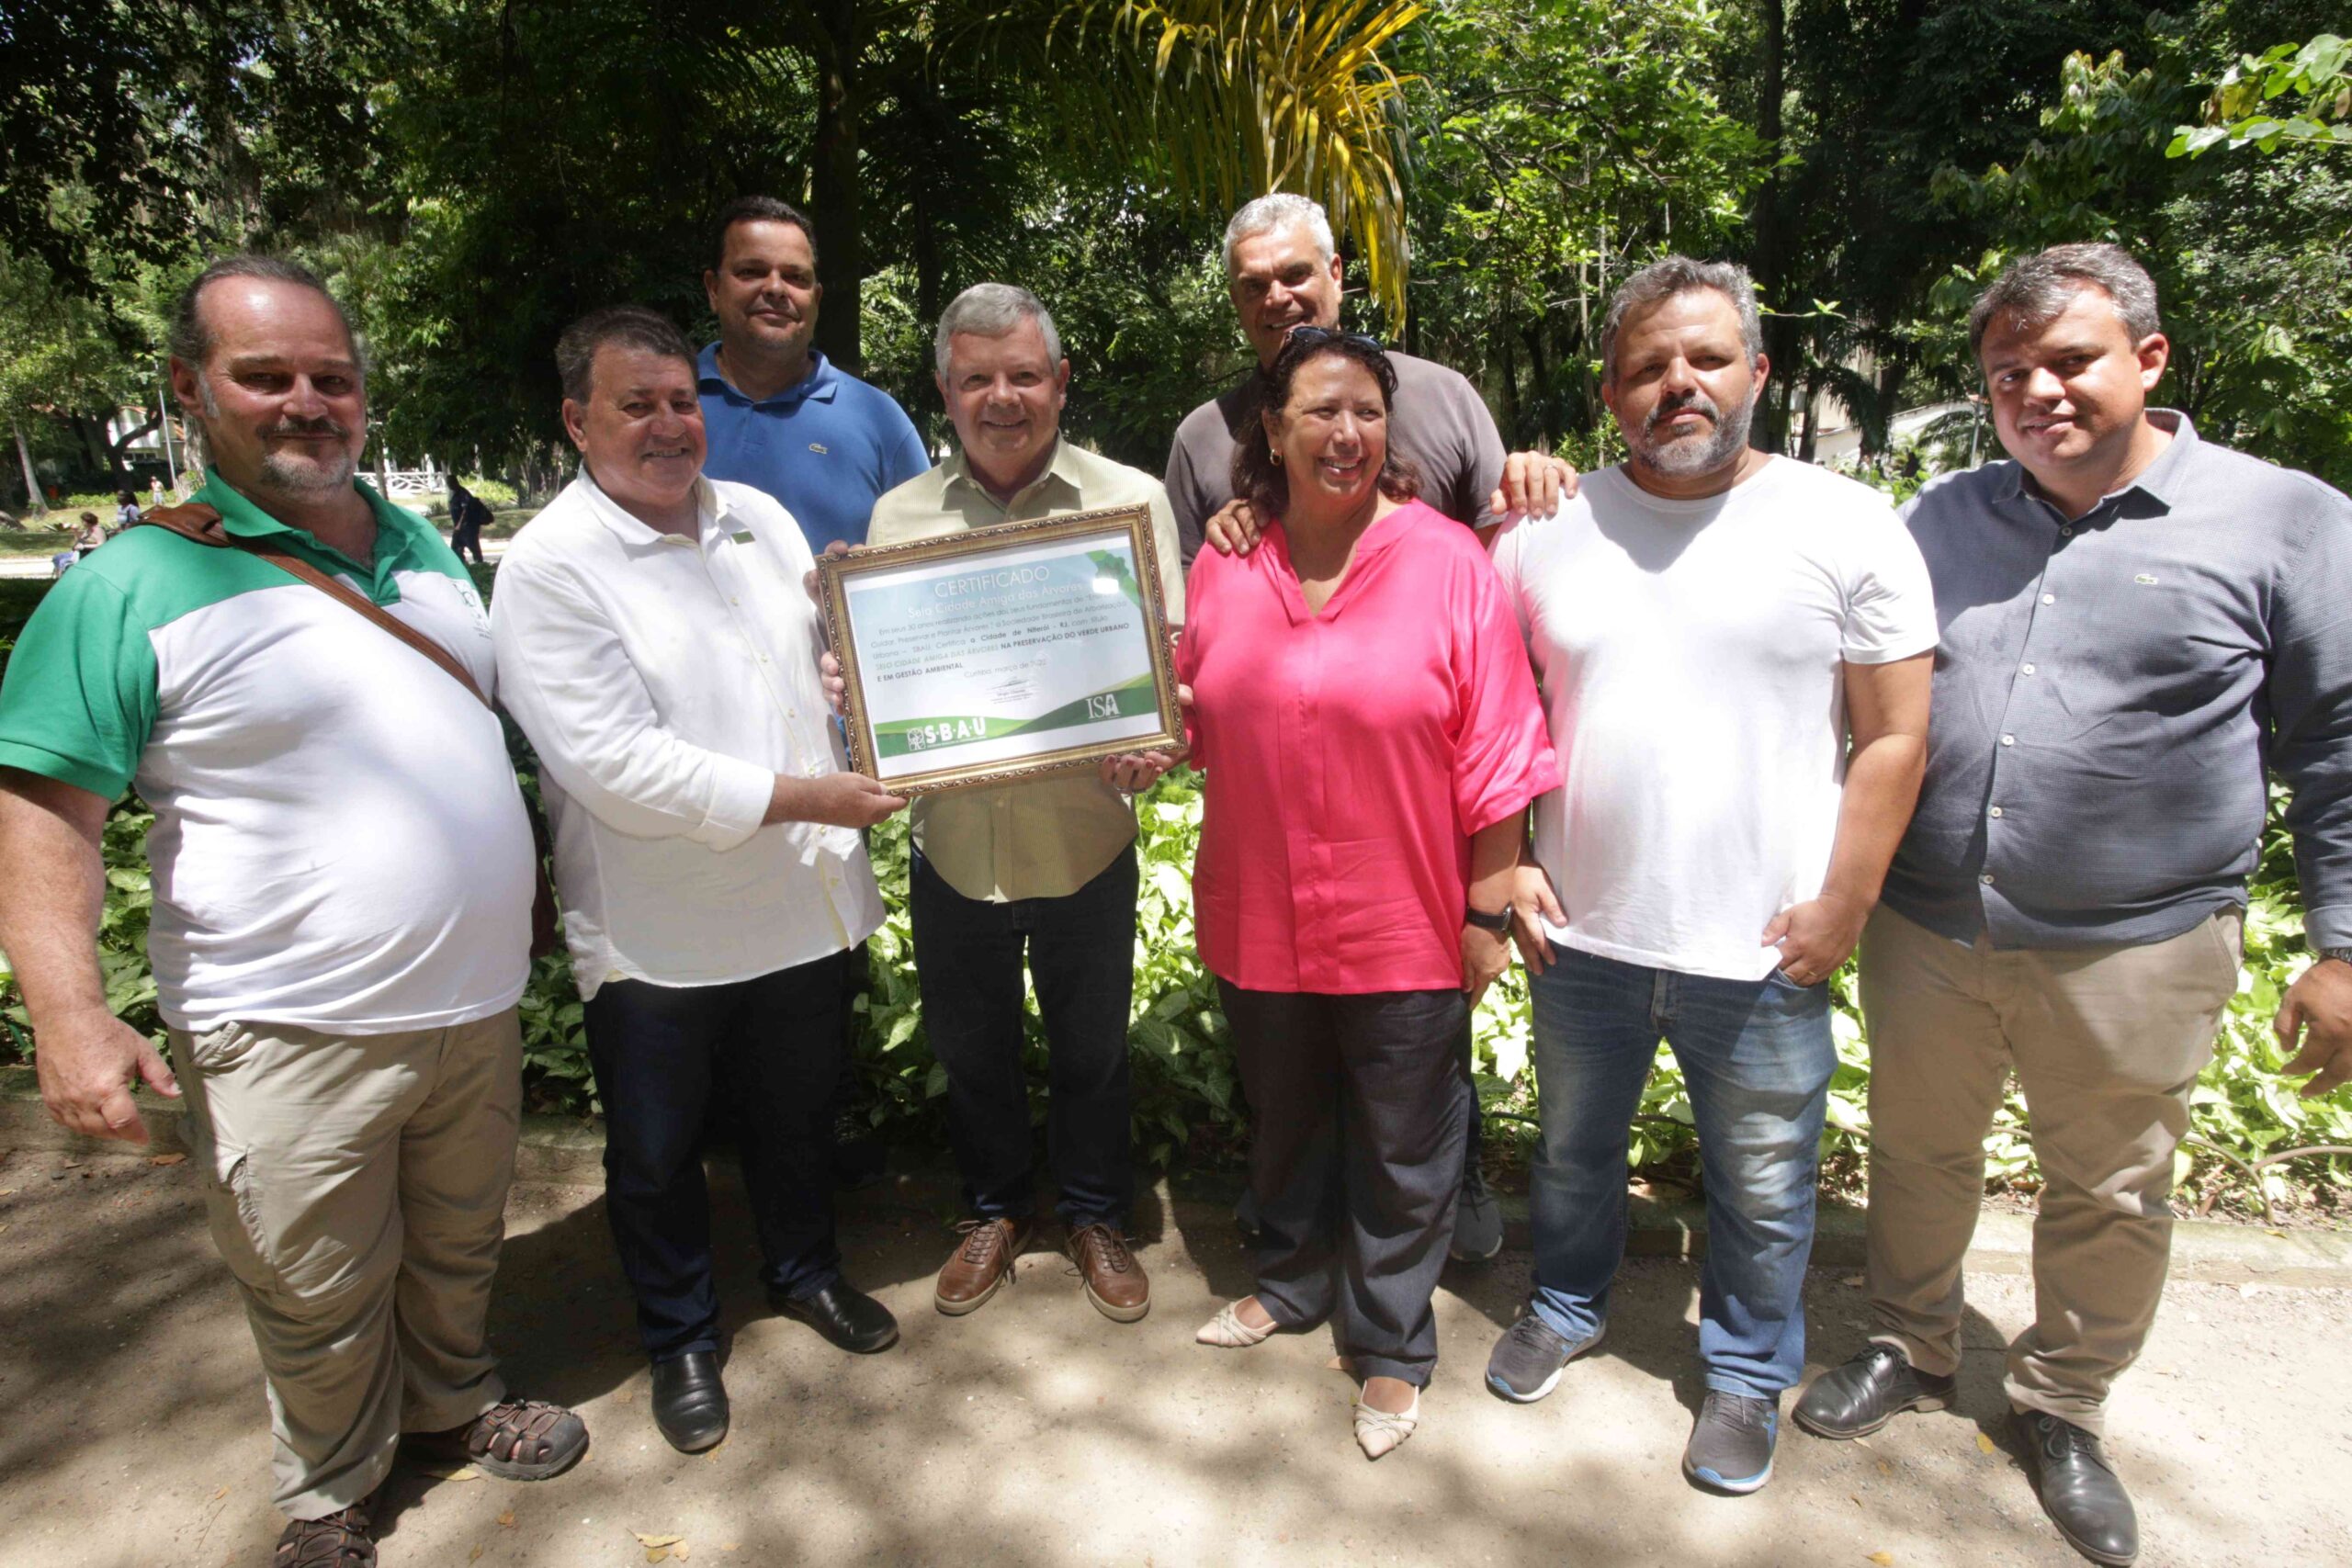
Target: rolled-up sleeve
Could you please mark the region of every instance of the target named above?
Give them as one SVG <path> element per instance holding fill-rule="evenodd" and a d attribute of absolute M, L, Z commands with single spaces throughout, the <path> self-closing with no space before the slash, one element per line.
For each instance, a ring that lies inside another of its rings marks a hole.
<path fill-rule="evenodd" d="M 2332 491 L 2324 491 L 2309 536 L 2281 574 L 2276 592 L 2274 653 L 2266 690 L 2272 728 L 2271 761 L 2291 793 L 2284 818 L 2292 834 L 2308 941 L 2312 949 L 2352 946 L 2352 506 Z"/>
<path fill-rule="evenodd" d="M 1557 759 L 1549 738 L 1520 626 L 1499 578 L 1482 556 L 1464 563 L 1456 595 L 1453 668 L 1458 717 L 1453 784 L 1458 827 L 1466 837 L 1516 813 L 1561 783 Z"/>
<path fill-rule="evenodd" d="M 589 592 L 560 571 L 518 562 L 502 567 L 492 602 L 492 623 L 502 702 L 530 740 L 548 775 L 565 793 L 613 830 L 643 840 L 683 836 L 721 852 L 741 844 L 760 827 L 772 795 L 775 774 L 765 767 L 688 743 L 664 728 L 655 704 L 610 619 Z"/>

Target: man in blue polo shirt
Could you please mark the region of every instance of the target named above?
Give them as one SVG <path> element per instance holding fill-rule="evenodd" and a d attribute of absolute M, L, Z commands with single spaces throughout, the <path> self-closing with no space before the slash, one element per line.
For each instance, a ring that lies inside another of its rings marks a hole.
<path fill-rule="evenodd" d="M 723 208 L 717 223 L 716 265 L 703 279 L 721 335 L 698 355 L 698 385 L 708 442 L 707 478 L 753 485 L 790 511 L 817 555 L 834 540 L 863 544 L 872 506 L 878 495 L 928 470 L 930 458 L 908 414 L 888 394 L 836 368 L 810 344 L 823 289 L 817 280 L 814 230 L 803 213 L 771 197 L 745 196 Z"/>

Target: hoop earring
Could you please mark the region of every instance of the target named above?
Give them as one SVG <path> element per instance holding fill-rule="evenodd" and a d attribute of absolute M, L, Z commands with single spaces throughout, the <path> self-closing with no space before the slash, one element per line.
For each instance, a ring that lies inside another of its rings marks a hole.
<path fill-rule="evenodd" d="M 1269 453 L 1272 463 L 1278 467 L 1282 465 L 1283 458 L 1279 451 L 1273 448 L 1270 443 Z"/>

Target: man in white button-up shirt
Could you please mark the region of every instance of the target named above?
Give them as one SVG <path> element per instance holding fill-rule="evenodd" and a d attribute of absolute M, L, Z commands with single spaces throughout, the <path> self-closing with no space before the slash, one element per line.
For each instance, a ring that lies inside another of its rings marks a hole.
<path fill-rule="evenodd" d="M 904 807 L 872 780 L 845 771 L 820 681 L 820 626 L 801 581 L 813 563 L 801 531 L 785 508 L 755 489 L 702 478 L 705 435 L 691 350 L 673 324 L 650 310 L 625 307 L 596 312 L 568 330 L 558 348 L 567 431 L 584 457 L 582 474 L 515 538 L 497 579 L 492 616 L 503 696 L 540 756 L 566 931 L 607 1127 L 606 1205 L 654 1373 L 653 1413 L 665 1438 L 685 1452 L 712 1447 L 728 1429 L 699 1137 L 714 1099 L 730 1108 L 754 1210 L 771 1303 L 847 1349 L 876 1352 L 898 1337 L 889 1312 L 842 1280 L 831 1214 L 829 1113 L 842 1057 L 838 1046 L 844 954 L 881 924 L 881 901 L 858 831 Z"/>

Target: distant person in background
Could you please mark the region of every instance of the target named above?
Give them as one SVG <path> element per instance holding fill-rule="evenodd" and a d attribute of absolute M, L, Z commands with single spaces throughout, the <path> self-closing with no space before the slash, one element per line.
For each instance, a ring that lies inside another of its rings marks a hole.
<path fill-rule="evenodd" d="M 449 512 L 452 524 L 451 548 L 464 560 L 469 555 L 475 565 L 484 564 L 485 558 L 481 543 L 481 529 L 492 519 L 489 506 L 465 488 L 453 473 L 448 478 Z"/>
<path fill-rule="evenodd" d="M 74 547 L 79 555 L 85 556 L 106 542 L 109 536 L 94 512 L 84 512 L 79 515 L 83 526 L 74 542 Z"/>
<path fill-rule="evenodd" d="M 151 476 L 150 484 L 150 509 L 160 508 L 164 503 L 163 482 L 160 476 Z"/>
<path fill-rule="evenodd" d="M 134 525 L 141 520 L 143 514 L 132 492 L 122 490 L 118 496 L 119 505 L 115 526 L 117 531 Z"/>

